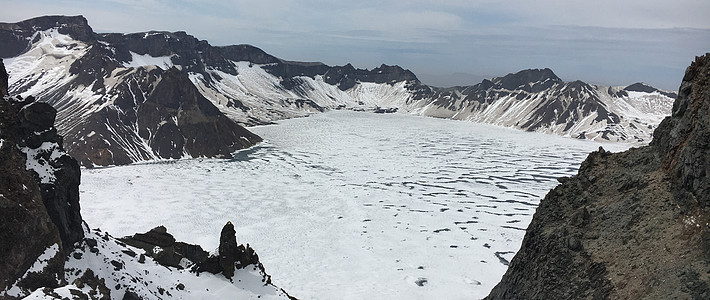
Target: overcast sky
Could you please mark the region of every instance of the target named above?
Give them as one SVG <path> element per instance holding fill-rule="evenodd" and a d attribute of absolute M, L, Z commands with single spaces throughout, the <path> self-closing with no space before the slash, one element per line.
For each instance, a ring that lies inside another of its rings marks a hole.
<path fill-rule="evenodd" d="M 411 70 L 426 83 L 441 86 L 478 83 L 483 78 L 500 76 L 523 69 L 549 67 L 562 79 L 568 81 L 580 79 L 588 82 L 609 85 L 626 85 L 641 81 L 664 89 L 677 90 L 685 69 L 695 56 L 710 52 L 710 0 L 534 0 L 450 0 L 365 0 L 341 2 L 334 0 L 236 0 L 228 1 L 206 0 L 114 0 L 76 1 L 62 0 L 40 1 L 23 0 L 4 3 L 0 16 L 0 22 L 14 22 L 37 16 L 51 14 L 84 15 L 96 32 L 138 32 L 152 30 L 185 31 L 214 45 L 251 44 L 283 59 L 301 61 L 320 61 L 330 65 L 342 65 L 349 62 L 359 68 L 372 68 L 383 64 L 396 64 Z"/>

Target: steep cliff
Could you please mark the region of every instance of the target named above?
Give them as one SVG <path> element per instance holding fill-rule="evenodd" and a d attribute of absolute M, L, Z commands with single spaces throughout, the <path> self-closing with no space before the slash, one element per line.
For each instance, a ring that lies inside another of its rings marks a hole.
<path fill-rule="evenodd" d="M 63 151 L 62 140 L 54 127 L 56 112 L 49 104 L 36 102 L 30 96 L 26 99 L 8 96 L 4 91 L 0 91 L 0 183 L 0 275 L 0 292 L 10 288 L 9 294 L 18 294 L 22 290 L 32 290 L 40 286 L 57 287 L 64 279 L 64 258 L 83 237 L 83 231 L 79 205 L 79 167 L 76 161 Z M 7 75 L 4 71 L 4 65 L 0 59 L 0 87 L 7 86 Z"/>
<path fill-rule="evenodd" d="M 616 154 L 606 152 L 602 149 L 589 155 L 580 168 L 577 176 L 560 179 L 561 184 L 551 191 L 540 204 L 528 229 L 520 250 L 512 260 L 502 280 L 491 292 L 488 299 L 692 299 L 710 299 L 710 194 L 707 173 L 710 168 L 710 54 L 697 58 L 686 71 L 671 117 L 665 119 L 654 133 L 654 139 L 650 145 Z"/>

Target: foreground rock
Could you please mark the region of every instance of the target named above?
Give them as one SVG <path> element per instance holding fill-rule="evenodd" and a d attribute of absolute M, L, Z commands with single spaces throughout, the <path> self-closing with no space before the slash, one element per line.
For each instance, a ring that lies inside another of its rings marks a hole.
<path fill-rule="evenodd" d="M 710 166 L 710 54 L 697 58 L 687 70 L 673 108 L 673 115 L 662 122 L 654 134 L 655 138 L 649 146 L 614 154 L 600 150 L 589 155 L 580 168 L 577 176 L 560 179 L 561 184 L 550 192 L 540 204 L 528 229 L 520 250 L 512 260 L 502 280 L 491 292 L 488 299 L 623 299 L 628 298 L 651 299 L 710 299 L 710 185 L 707 172 Z"/>
<path fill-rule="evenodd" d="M 56 110 L 47 104 L 35 102 L 33 98 L 23 99 L 7 95 L 7 75 L 0 59 L 0 135 L 0 221 L 0 291 L 15 286 L 9 293 L 17 294 L 43 286 L 55 287 L 63 283 L 64 254 L 72 251 L 74 244 L 83 238 L 83 232 L 78 190 L 80 173 L 78 163 L 64 152 L 61 138 L 54 127 Z"/>
<path fill-rule="evenodd" d="M 259 269 L 264 275 L 263 282 L 271 285 L 271 277 L 267 274 L 255 251 L 248 245 L 238 245 L 236 239 L 236 232 L 232 223 L 228 222 L 221 231 L 219 246 L 215 255 L 210 255 L 199 246 L 182 242 L 177 242 L 163 225 L 152 229 L 146 233 L 137 233 L 133 236 L 121 238 L 120 241 L 137 248 L 143 249 L 146 255 L 152 258 L 161 265 L 183 269 L 187 268 L 197 273 L 206 272 L 214 274 L 221 274 L 230 280 L 235 274 L 235 270 L 253 266 Z"/>

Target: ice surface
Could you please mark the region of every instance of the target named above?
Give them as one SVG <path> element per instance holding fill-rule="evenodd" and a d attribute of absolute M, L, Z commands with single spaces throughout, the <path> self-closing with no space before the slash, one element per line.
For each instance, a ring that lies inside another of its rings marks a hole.
<path fill-rule="evenodd" d="M 556 182 L 556 177 L 573 175 L 587 154 L 602 144 L 481 124 L 395 114 L 385 115 L 342 111 L 319 114 L 306 118 L 283 121 L 278 125 L 251 128 L 267 142 L 237 153 L 233 160 L 195 159 L 84 170 L 81 184 L 82 214 L 88 223 L 118 237 L 144 231 L 163 224 L 179 240 L 199 244 L 209 251 L 217 248 L 219 231 L 228 220 L 234 222 L 239 243 L 249 243 L 256 250 L 275 284 L 296 297 L 304 299 L 470 299 L 484 297 L 500 279 L 520 243 L 539 201 Z M 606 150 L 620 151 L 629 145 L 605 143 Z"/>

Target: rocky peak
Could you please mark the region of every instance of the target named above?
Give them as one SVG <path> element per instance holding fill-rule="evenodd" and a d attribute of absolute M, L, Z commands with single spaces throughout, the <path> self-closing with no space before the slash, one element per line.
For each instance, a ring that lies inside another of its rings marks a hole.
<path fill-rule="evenodd" d="M 228 59 L 234 61 L 248 61 L 257 64 L 267 64 L 276 63 L 280 61 L 279 59 L 265 52 L 261 49 L 250 45 L 243 44 L 241 45 L 236 45 L 220 47 L 216 47 L 218 48 L 223 56 Z"/>
<path fill-rule="evenodd" d="M 1 58 L 0 61 L 0 98 L 1 98 L 8 95 L 8 83 L 9 77 L 7 73 L 3 62 Z"/>
<path fill-rule="evenodd" d="M 624 88 L 623 90 L 629 91 L 633 91 L 651 93 L 659 90 L 657 90 L 657 89 L 648 85 L 644 83 L 638 82 L 640 83 L 635 83 Z"/>
<path fill-rule="evenodd" d="M 327 84 L 336 85 L 343 91 L 354 87 L 357 82 L 392 83 L 406 81 L 412 81 L 419 83 L 418 79 L 411 71 L 404 69 L 399 66 L 390 66 L 383 64 L 379 67 L 372 70 L 362 69 L 356 69 L 349 63 L 344 66 L 338 66 L 332 67 L 323 75 Z"/>
<path fill-rule="evenodd" d="M 676 98 L 677 94 L 670 92 L 662 91 L 656 88 L 644 83 L 638 82 L 640 83 L 635 83 L 624 88 L 623 91 L 634 91 L 639 92 L 652 93 L 657 92 L 661 94 L 672 98 Z"/>
<path fill-rule="evenodd" d="M 89 42 L 95 40 L 95 34 L 89 25 L 87 20 L 82 16 L 42 16 L 15 23 L 0 23 L 0 42 L 5 44 L 0 52 L 0 57 L 12 57 L 18 55 L 28 47 L 30 43 L 37 41 L 28 41 L 28 38 L 33 36 L 36 31 L 43 31 L 52 29 L 56 29 L 59 33 L 69 35 L 75 39 L 80 41 Z"/>
<path fill-rule="evenodd" d="M 519 89 L 534 92 L 544 89 L 540 84 L 538 88 L 531 89 L 532 86 L 539 83 L 546 83 L 548 82 L 552 84 L 557 83 L 562 83 L 562 80 L 554 74 L 552 70 L 548 68 L 542 69 L 529 69 L 509 74 L 503 77 L 494 78 L 492 81 L 496 83 L 501 87 L 508 90 L 514 90 Z"/>
<path fill-rule="evenodd" d="M 673 107 L 672 115 L 662 122 L 654 134 L 655 137 L 651 144 L 663 158 L 663 162 L 674 182 L 674 194 L 675 198 L 683 201 L 682 206 L 689 208 L 697 206 L 703 209 L 710 207 L 710 180 L 708 172 L 710 168 L 710 109 L 710 53 L 697 58 L 687 69 L 679 90 L 678 95 Z"/>

